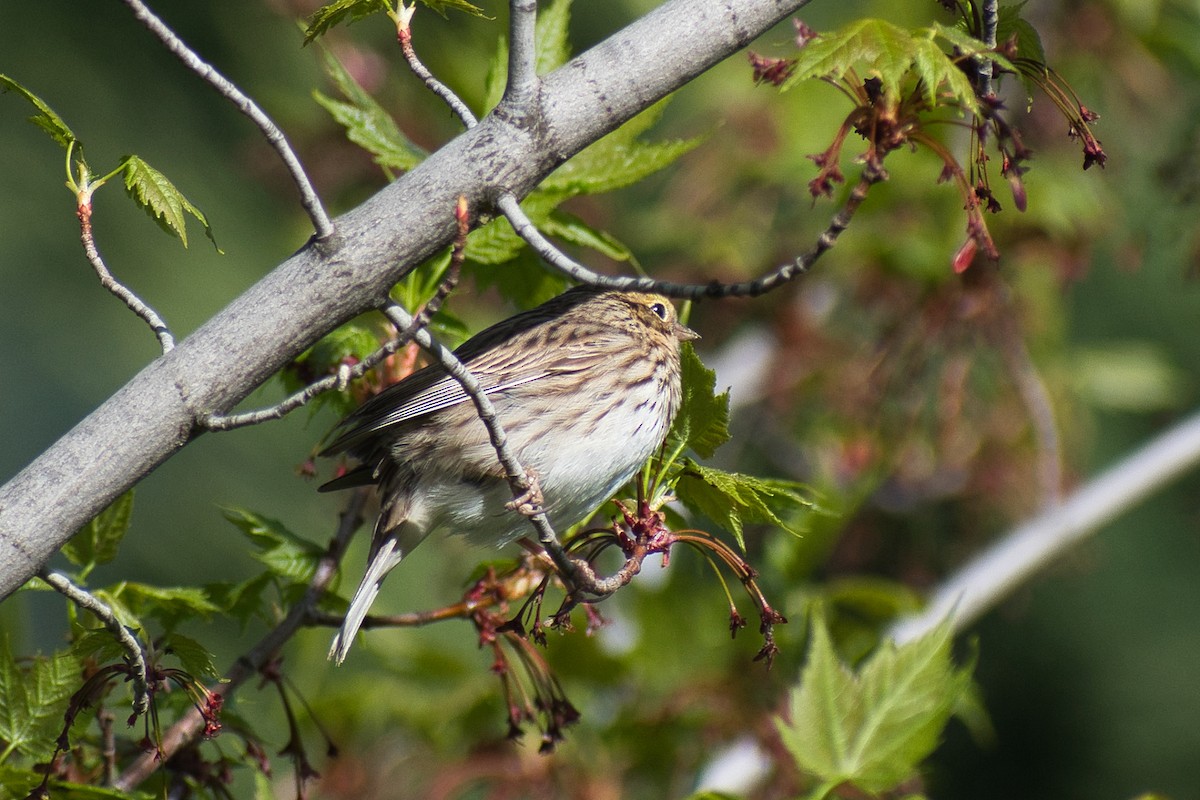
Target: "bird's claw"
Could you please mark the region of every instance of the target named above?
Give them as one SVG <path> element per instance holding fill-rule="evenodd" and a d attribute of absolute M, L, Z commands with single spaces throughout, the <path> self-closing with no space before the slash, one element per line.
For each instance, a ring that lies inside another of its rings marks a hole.
<path fill-rule="evenodd" d="M 530 470 L 527 475 L 528 487 L 524 492 L 506 503 L 506 509 L 514 510 L 523 515 L 529 517 L 535 516 L 543 510 L 544 499 L 537 476 Z"/>

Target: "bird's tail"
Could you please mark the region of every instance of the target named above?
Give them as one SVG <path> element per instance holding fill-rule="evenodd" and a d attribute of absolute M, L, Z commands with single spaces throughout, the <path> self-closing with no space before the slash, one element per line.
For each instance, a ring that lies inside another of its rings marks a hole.
<path fill-rule="evenodd" d="M 342 625 L 332 642 L 328 657 L 340 665 L 344 660 L 352 643 L 379 591 L 382 583 L 388 572 L 392 569 L 425 538 L 426 532 L 406 523 L 402 523 L 387 534 L 372 555 L 365 574 L 352 599 Z"/>

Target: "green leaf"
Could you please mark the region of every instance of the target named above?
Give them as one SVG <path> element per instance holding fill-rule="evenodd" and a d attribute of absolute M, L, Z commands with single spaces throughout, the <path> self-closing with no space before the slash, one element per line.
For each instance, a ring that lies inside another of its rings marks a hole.
<path fill-rule="evenodd" d="M 205 585 L 205 592 L 209 599 L 221 608 L 221 613 L 238 620 L 244 627 L 252 617 L 261 615 L 263 607 L 261 597 L 263 590 L 273 582 L 273 575 L 267 571 L 240 583 L 219 583 Z"/>
<path fill-rule="evenodd" d="M 544 235 L 555 237 L 566 242 L 591 249 L 615 261 L 631 262 L 635 259 L 632 251 L 609 233 L 593 228 L 576 216 L 555 208 L 546 218 L 539 227 Z"/>
<path fill-rule="evenodd" d="M 492 267 L 481 267 L 468 261 L 466 272 L 470 273 L 479 291 L 495 287 L 504 298 L 520 309 L 531 308 L 561 293 L 570 285 L 568 279 L 558 272 L 549 270 L 531 250 L 525 249 L 517 252 L 516 256 L 501 265 Z"/>
<path fill-rule="evenodd" d="M 1029 60 L 1044 66 L 1046 58 L 1038 30 L 1020 15 L 1026 4 L 1025 0 L 1021 2 L 1000 7 L 998 13 L 996 38 L 998 43 L 1003 43 L 1016 36 L 1017 57 Z"/>
<path fill-rule="evenodd" d="M 837 656 L 822 617 L 813 619 L 810 650 L 797 687 L 791 693 L 789 721 L 776 720 L 783 742 L 801 769 L 816 776 L 824 784 L 849 783 L 870 794 L 886 793 L 911 777 L 935 748 L 957 702 L 970 685 L 970 668 L 956 668 L 951 657 L 951 628 L 946 623 L 924 637 L 898 648 L 887 642 L 854 673 Z"/>
<path fill-rule="evenodd" d="M 571 54 L 568 32 L 572 0 L 552 0 L 549 4 L 539 9 L 536 20 L 535 41 L 535 67 L 537 75 L 544 75 L 565 64 Z"/>
<path fill-rule="evenodd" d="M 349 140 L 372 154 L 376 163 L 385 168 L 409 171 L 426 159 L 427 153 L 409 140 L 400 130 L 393 119 L 353 78 L 336 57 L 327 49 L 323 50 L 323 59 L 326 72 L 339 91 L 349 102 L 335 100 L 317 91 L 313 92 L 314 99 L 329 112 L 336 122 L 344 127 Z"/>
<path fill-rule="evenodd" d="M 715 393 L 716 373 L 705 366 L 689 343 L 681 347 L 681 378 L 683 397 L 668 439 L 668 450 L 674 450 L 680 442 L 703 459 L 711 458 L 717 448 L 730 439 L 729 426 L 729 392 Z"/>
<path fill-rule="evenodd" d="M 701 143 L 701 138 L 650 143 L 640 141 L 639 137 L 658 122 L 668 101 L 664 99 L 633 118 L 619 128 L 588 147 L 555 170 L 542 184 L 542 190 L 569 196 L 603 193 L 627 186 L 665 168 Z"/>
<path fill-rule="evenodd" d="M 108 604 L 121 623 L 131 628 L 139 629 L 144 628 L 139 618 L 148 616 L 158 620 L 169 630 L 181 621 L 199 616 L 206 617 L 220 612 L 220 608 L 208 598 L 203 589 L 196 587 L 164 587 L 136 582 L 122 582 L 95 592 L 96 596 Z"/>
<path fill-rule="evenodd" d="M 75 641 L 72 645 L 71 651 L 81 662 L 89 658 L 94 659 L 101 664 L 113 663 L 124 659 L 126 652 L 124 648 L 111 632 L 103 628 L 89 630 Z"/>
<path fill-rule="evenodd" d="M 465 252 L 466 259 L 480 264 L 503 264 L 515 258 L 526 246 L 505 217 L 499 216 L 481 228 L 471 232 L 468 237 Z M 534 225 L 541 226 L 556 207 L 567 198 L 564 194 L 549 192 L 539 189 L 532 193 L 520 203 L 522 209 Z"/>
<path fill-rule="evenodd" d="M 703 514 L 734 534 L 739 546 L 745 550 L 743 527 L 745 522 L 761 522 L 778 526 L 793 533 L 797 532 L 785 519 L 792 517 L 796 512 L 811 507 L 812 502 L 800 493 L 803 486 L 793 482 L 761 478 L 703 466 L 685 458 L 682 472 L 675 486 L 677 496 L 688 508 Z"/>
<path fill-rule="evenodd" d="M 22 96 L 35 108 L 37 113 L 30 117 L 29 121 L 41 128 L 55 141 L 66 148 L 73 144 L 80 144 L 78 138 L 57 113 L 36 95 L 8 76 L 0 73 L 0 92 L 12 91 Z"/>
<path fill-rule="evenodd" d="M 210 240 L 216 245 L 212 230 L 204 214 L 195 206 L 162 174 L 136 155 L 129 155 L 122 162 L 125 188 L 132 199 L 167 233 L 176 235 L 187 248 L 186 214 L 190 214 L 202 224 Z"/>
<path fill-rule="evenodd" d="M 344 20 L 354 22 L 376 13 L 387 13 L 390 9 L 390 3 L 385 0 L 336 0 L 316 10 L 308 19 L 305 31 L 304 45 L 308 44 Z"/>
<path fill-rule="evenodd" d="M 171 633 L 164 637 L 161 647 L 164 651 L 174 655 L 189 674 L 196 678 L 206 678 L 215 679 L 219 677 L 212 654 L 198 641 L 189 637 L 176 633 Z"/>
<path fill-rule="evenodd" d="M 0 646 L 0 763 L 15 751 L 44 761 L 53 753 L 56 740 L 62 728 L 68 699 L 80 683 L 80 662 L 70 651 L 59 652 L 50 658 L 37 658 L 23 666 L 17 664 L 12 655 L 9 642 L 6 636 Z"/>
<path fill-rule="evenodd" d="M 433 10 L 445 17 L 447 11 L 453 10 L 463 12 L 473 16 L 484 17 L 486 16 L 483 9 L 465 0 L 422 0 L 423 4 Z"/>
<path fill-rule="evenodd" d="M 89 572 L 96 566 L 112 561 L 117 554 L 121 542 L 129 527 L 133 505 L 134 493 L 131 489 L 119 497 L 71 538 L 61 551 L 72 563 L 83 568 L 84 575 Z"/>
<path fill-rule="evenodd" d="M 259 551 L 254 557 L 267 566 L 272 574 L 291 583 L 307 583 L 311 578 L 321 557 L 325 554 L 323 549 L 293 533 L 279 521 L 266 517 L 245 509 L 230 508 L 223 511 L 225 518 L 241 530 Z"/>
<path fill-rule="evenodd" d="M 878 78 L 885 96 L 897 99 L 905 93 L 907 79 L 920 78 L 927 101 L 935 106 L 940 91 L 948 91 L 951 101 L 971 111 L 977 110 L 977 101 L 972 86 L 956 60 L 986 50 L 985 46 L 962 31 L 936 24 L 932 27 L 910 31 L 882 19 L 866 18 L 850 23 L 838 31 L 820 35 L 800 50 L 795 70 L 782 88 L 786 90 L 805 80 L 814 78 L 841 80 L 853 71 L 855 79 Z M 955 57 L 945 53 L 934 40 L 936 36 L 945 39 L 966 52 Z"/>

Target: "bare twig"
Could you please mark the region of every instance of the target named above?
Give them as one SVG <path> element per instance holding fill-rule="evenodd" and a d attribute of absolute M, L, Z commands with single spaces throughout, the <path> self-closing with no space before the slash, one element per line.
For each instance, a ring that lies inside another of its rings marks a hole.
<path fill-rule="evenodd" d="M 278 419 L 303 406 L 319 395 L 332 390 L 342 390 L 351 382 L 361 377 L 387 358 L 412 341 L 415 330 L 426 326 L 458 283 L 465 254 L 466 237 L 469 232 L 468 210 L 465 197 L 460 196 L 455 215 L 459 221 L 459 232 L 447 271 L 436 292 L 415 315 L 410 325 L 355 365 L 342 364 L 337 373 L 315 381 L 278 404 L 267 408 L 232 415 L 210 415 L 200 422 L 205 428 L 215 431 L 225 431 Z"/>
<path fill-rule="evenodd" d="M 213 67 L 192 50 L 158 17 L 140 0 L 123 0 L 133 13 L 136 19 L 146 27 L 192 72 L 215 88 L 217 92 L 231 102 L 258 127 L 268 142 L 276 151 L 282 160 L 298 190 L 301 203 L 311 220 L 318 240 L 328 239 L 334 233 L 334 227 L 325 210 L 301 163 L 283 133 L 258 105 Z"/>
<path fill-rule="evenodd" d="M 46 583 L 80 607 L 92 613 L 116 639 L 125 651 L 125 658 L 132 671 L 133 709 L 135 716 L 141 716 L 149 710 L 148 670 L 142 646 L 129 630 L 118 620 L 112 610 L 102 601 L 60 574 L 42 570 L 38 574 Z"/>
<path fill-rule="evenodd" d="M 1200 413 L 1195 413 L 1097 477 L 1071 495 L 1063 503 L 1020 525 L 941 584 L 922 613 L 897 621 L 888 634 L 897 644 L 915 639 L 950 617 L 956 630 L 960 632 L 1062 554 L 1095 532 L 1098 528 L 1200 462 Z"/>
<path fill-rule="evenodd" d="M 535 36 L 537 4 L 536 0 L 510 0 L 510 35 L 508 59 L 508 75 L 504 98 L 507 105 L 520 112 L 531 112 L 530 104 L 536 94 L 538 79 L 536 72 L 536 47 Z"/>
<path fill-rule="evenodd" d="M 173 335 L 163 319 L 149 306 L 127 287 L 115 279 L 105 263 L 96 246 L 91 223 L 92 206 L 90 201 L 81 201 L 77 208 L 77 213 L 81 227 L 81 239 L 86 256 L 97 274 L 103 287 L 126 304 L 127 307 L 148 324 L 157 337 L 164 354 L 171 351 L 175 344 Z"/>
<path fill-rule="evenodd" d="M 872 186 L 886 178 L 886 173 L 878 166 L 868 163 L 842 209 L 836 214 L 810 250 L 793 261 L 753 281 L 727 284 L 714 281 L 708 284 L 680 284 L 655 280 L 647 277 L 610 277 L 594 272 L 565 255 L 544 237 L 520 207 L 517 198 L 510 193 L 502 194 L 495 204 L 521 238 L 551 266 L 581 283 L 621 290 L 652 291 L 674 297 L 690 299 L 761 295 L 787 283 L 807 271 L 818 258 L 835 245 L 838 237 L 847 227 Z"/>
<path fill-rule="evenodd" d="M 410 69 L 425 85 L 432 92 L 446 103 L 467 129 L 475 127 L 477 119 L 466 104 L 448 87 L 437 79 L 418 58 L 412 44 L 411 18 L 417 6 L 405 7 L 401 1 L 401 8 L 397 21 L 397 38 Z"/>
<path fill-rule="evenodd" d="M 324 554 L 319 561 L 305 594 L 280 623 L 230 666 L 223 681 L 215 685 L 210 691 L 227 699 L 247 680 L 253 677 L 306 622 L 337 572 L 338 566 L 353 533 L 362 523 L 362 512 L 370 493 L 369 489 L 361 488 L 352 494 L 339 520 L 339 525 Z M 204 720 L 199 711 L 193 708 L 161 735 L 161 751 L 143 753 L 113 783 L 114 788 L 127 793 L 143 782 L 163 763 L 197 737 L 204 728 Z"/>

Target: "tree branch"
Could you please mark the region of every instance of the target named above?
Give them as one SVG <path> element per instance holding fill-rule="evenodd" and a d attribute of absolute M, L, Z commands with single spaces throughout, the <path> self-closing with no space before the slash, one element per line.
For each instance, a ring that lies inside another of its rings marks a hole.
<path fill-rule="evenodd" d="M 453 211 L 458 196 L 467 196 L 472 208 L 484 207 L 506 192 L 521 198 L 563 161 L 736 51 L 807 2 L 803 0 L 670 0 L 541 80 L 536 125 L 518 115 L 493 114 L 431 155 L 426 161 L 338 220 L 336 230 L 327 240 L 313 240 L 162 357 L 148 365 L 126 385 L 0 489 L 0 596 L 6 596 L 28 579 L 78 528 L 201 432 L 200 419 L 226 412 L 331 328 L 368 309 L 379 307 L 393 284 L 454 239 L 457 227 Z"/>
<path fill-rule="evenodd" d="M 301 204 L 312 221 L 317 240 L 325 240 L 333 234 L 333 226 L 301 163 L 283 133 L 258 105 L 219 72 L 188 47 L 173 31 L 140 0 L 122 0 L 132 11 L 136 19 L 148 29 L 192 72 L 215 88 L 219 94 L 227 99 L 257 126 L 273 149 L 277 152 L 291 176 L 299 192 Z"/>
<path fill-rule="evenodd" d="M 612 277 L 600 274 L 573 260 L 545 238 L 521 208 L 516 197 L 509 192 L 501 196 L 495 205 L 509 221 L 516 233 L 552 267 L 581 283 L 621 290 L 651 291 L 679 298 L 694 299 L 739 296 L 757 296 L 773 290 L 803 274 L 827 251 L 835 245 L 838 237 L 847 227 L 872 186 L 886 178 L 886 173 L 877 165 L 868 162 L 844 205 L 834 216 L 813 247 L 806 253 L 753 281 L 729 284 L 716 281 L 706 284 L 678 284 L 645 277 Z"/>
<path fill-rule="evenodd" d="M 1200 462 L 1200 412 L 1181 422 L 1076 491 L 1062 503 L 1018 527 L 958 571 L 937 588 L 922 613 L 897 621 L 888 634 L 898 645 L 917 638 L 950 617 L 957 632 L 963 630 L 1058 557 L 1094 533 L 1098 528 Z"/>
<path fill-rule="evenodd" d="M 352 494 L 340 518 L 338 527 L 316 569 L 303 598 L 292 607 L 285 618 L 228 668 L 224 679 L 209 690 L 228 700 L 245 681 L 251 678 L 278 653 L 279 649 L 302 627 L 309 624 L 309 618 L 334 577 L 353 533 L 362 523 L 362 511 L 371 492 L 368 488 L 360 488 Z M 119 791 L 130 792 L 147 778 L 174 754 L 196 738 L 204 728 L 204 718 L 196 708 L 191 708 L 183 717 L 163 733 L 161 740 L 161 758 L 154 752 L 143 752 L 111 785 Z"/>
<path fill-rule="evenodd" d="M 91 221 L 92 209 L 91 200 L 78 204 L 77 215 L 80 221 L 81 239 L 86 257 L 98 276 L 103 287 L 123 302 L 130 310 L 147 323 L 158 339 L 161 349 L 164 354 L 173 349 L 175 344 L 173 335 L 163 319 L 135 293 L 115 278 L 105 263 L 96 246 Z"/>
<path fill-rule="evenodd" d="M 133 708 L 135 717 L 146 713 L 149 708 L 148 670 L 142 646 L 129 630 L 121 624 L 109 607 L 98 598 L 73 583 L 63 575 L 43 570 L 38 574 L 46 583 L 80 607 L 92 613 L 116 639 L 126 653 L 126 661 L 132 670 Z"/>
<path fill-rule="evenodd" d="M 410 69 L 426 86 L 429 90 L 444 101 L 468 130 L 477 125 L 477 119 L 466 104 L 448 87 L 436 78 L 417 56 L 412 44 L 412 32 L 410 23 L 416 8 L 415 1 L 414 5 L 406 8 L 401 4 L 397 26 L 397 38 Z"/>

